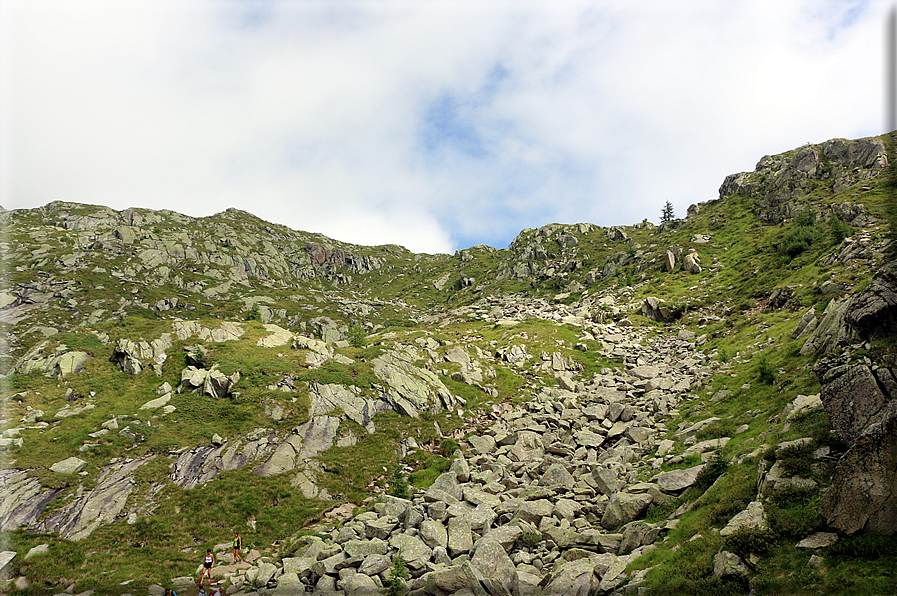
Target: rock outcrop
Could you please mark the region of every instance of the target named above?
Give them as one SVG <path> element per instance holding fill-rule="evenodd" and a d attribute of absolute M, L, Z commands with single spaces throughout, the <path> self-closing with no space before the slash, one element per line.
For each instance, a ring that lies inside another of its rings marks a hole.
<path fill-rule="evenodd" d="M 833 139 L 819 145 L 806 145 L 789 155 L 765 156 L 757 164 L 754 172 L 733 174 L 726 177 L 719 190 L 719 198 L 724 199 L 733 195 L 745 195 L 757 198 L 757 212 L 761 220 L 771 223 L 778 223 L 797 214 L 799 209 L 791 200 L 805 196 L 822 181 L 831 180 L 834 191 L 838 192 L 862 181 L 868 181 L 880 174 L 888 164 L 887 152 L 882 140 L 872 138 L 853 141 Z"/>
<path fill-rule="evenodd" d="M 876 275 L 866 289 L 851 298 L 845 314 L 845 321 L 865 339 L 879 339 L 897 334 L 897 261 L 885 265 Z"/>
<path fill-rule="evenodd" d="M 62 537 L 74 540 L 84 539 L 100 526 L 112 522 L 121 514 L 135 485 L 134 472 L 153 457 L 152 456 L 108 465 L 97 479 L 97 487 L 81 495 L 34 528 L 42 532 L 58 532 Z"/>
<path fill-rule="evenodd" d="M 820 396 L 834 429 L 849 448 L 838 464 L 833 476 L 832 487 L 823 498 L 821 512 L 831 526 L 847 534 L 862 533 L 891 534 L 897 533 L 897 448 L 897 378 L 893 369 L 880 363 L 849 363 L 821 358 L 813 369 L 822 384 Z M 870 339 L 894 336 L 894 317 L 897 310 L 896 263 L 890 263 L 879 272 L 867 288 L 844 303 L 844 321 L 860 336 Z"/>
<path fill-rule="evenodd" d="M 451 394 L 436 374 L 426 369 L 415 366 L 414 362 L 419 358 L 414 347 L 407 346 L 403 349 L 390 351 L 372 360 L 374 374 L 384 382 L 379 389 L 381 399 L 385 400 L 396 412 L 416 418 L 422 412 L 437 412 L 448 409 L 450 410 L 463 403 L 462 399 Z"/>

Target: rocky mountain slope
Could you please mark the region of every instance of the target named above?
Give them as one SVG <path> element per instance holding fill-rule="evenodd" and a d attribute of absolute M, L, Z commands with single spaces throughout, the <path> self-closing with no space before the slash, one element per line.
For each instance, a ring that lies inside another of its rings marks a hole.
<path fill-rule="evenodd" d="M 893 139 L 889 136 L 852 141 L 834 140 L 761 159 L 755 171 L 727 176 L 715 201 L 693 205 L 684 219 L 605 228 L 586 223 L 523 230 L 507 250 L 478 245 L 450 255 L 416 255 L 398 246 L 361 247 L 282 227 L 233 209 L 199 220 L 171 212 L 54 202 L 37 209 L 0 212 L 4 265 L 0 312 L 3 327 L 0 522 L 6 591 L 29 593 L 153 593 L 173 584 L 180 594 L 195 594 L 196 566 L 208 547 L 217 553 L 214 581 L 229 593 L 552 594 L 891 593 L 897 529 L 894 340 L 897 273 L 887 251 Z M 246 561 L 234 563 L 228 545 L 234 529 L 242 534 Z"/>

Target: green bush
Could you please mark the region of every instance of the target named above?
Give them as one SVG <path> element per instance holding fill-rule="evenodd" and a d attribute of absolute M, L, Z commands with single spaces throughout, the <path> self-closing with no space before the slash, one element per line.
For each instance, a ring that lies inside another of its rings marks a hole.
<path fill-rule="evenodd" d="M 809 207 L 796 215 L 795 220 L 798 226 L 803 227 L 810 227 L 815 225 L 816 221 L 816 212 L 811 208 Z"/>
<path fill-rule="evenodd" d="M 725 473 L 729 466 L 728 461 L 722 456 L 721 452 L 717 450 L 713 454 L 705 467 L 701 470 L 696 479 L 694 484 L 702 493 L 708 489 L 716 480 L 720 476 Z"/>
<path fill-rule="evenodd" d="M 407 476 L 401 472 L 401 469 L 397 467 L 389 479 L 389 494 L 392 496 L 404 499 L 410 499 L 411 495 L 410 488 Z"/>
<path fill-rule="evenodd" d="M 777 538 L 774 532 L 768 529 L 761 529 L 749 526 L 740 528 L 725 538 L 724 544 L 724 548 L 743 557 L 750 554 L 765 555 L 769 553 L 776 545 Z"/>
<path fill-rule="evenodd" d="M 844 239 L 850 235 L 851 231 L 850 227 L 839 218 L 834 216 L 829 222 L 830 232 L 832 243 L 836 245 L 841 243 Z"/>
<path fill-rule="evenodd" d="M 796 257 L 810 249 L 817 239 L 817 232 L 814 227 L 809 226 L 807 227 L 801 227 L 787 234 L 780 245 L 780 252 L 792 259 Z"/>
<path fill-rule="evenodd" d="M 248 312 L 245 318 L 246 321 L 262 321 L 261 311 L 258 303 L 254 303 Z"/>
<path fill-rule="evenodd" d="M 351 328 L 348 339 L 350 345 L 355 348 L 362 349 L 366 347 L 367 343 L 367 335 L 364 328 L 360 325 L 356 325 Z"/>
<path fill-rule="evenodd" d="M 460 448 L 459 444 L 455 441 L 451 439 L 443 439 L 440 443 L 440 450 L 442 455 L 447 458 L 452 457 L 455 452 Z"/>
<path fill-rule="evenodd" d="M 451 464 L 447 459 L 434 457 L 430 462 L 428 466 L 420 468 L 411 473 L 408 478 L 410 484 L 415 487 L 425 489 L 430 487 L 441 474 L 449 471 Z"/>
<path fill-rule="evenodd" d="M 733 436 L 738 425 L 735 419 L 730 418 L 708 426 L 702 429 L 695 434 L 695 438 L 698 442 L 707 440 Z"/>
<path fill-rule="evenodd" d="M 809 445 L 803 446 L 794 445 L 786 448 L 776 455 L 776 458 L 788 473 L 792 475 L 806 475 L 812 472 L 812 466 L 815 462 L 813 455 L 813 447 Z"/>
<path fill-rule="evenodd" d="M 768 358 L 765 355 L 758 358 L 755 370 L 759 382 L 767 385 L 771 385 L 775 383 L 776 373 L 775 369 L 769 362 Z"/>
<path fill-rule="evenodd" d="M 827 553 L 832 557 L 867 560 L 885 557 L 897 557 L 897 536 L 875 535 L 868 535 L 864 536 L 856 536 L 843 538 L 829 548 Z"/>
<path fill-rule="evenodd" d="M 819 513 L 820 499 L 812 497 L 806 491 L 785 491 L 767 502 L 766 509 L 771 530 L 780 536 L 793 539 L 802 539 L 822 527 L 822 520 Z"/>
<path fill-rule="evenodd" d="M 392 596 L 399 596 L 405 592 L 405 581 L 409 576 L 407 568 L 404 562 L 397 556 L 393 558 L 393 565 L 390 569 L 386 579 L 383 583 L 387 595 Z"/>

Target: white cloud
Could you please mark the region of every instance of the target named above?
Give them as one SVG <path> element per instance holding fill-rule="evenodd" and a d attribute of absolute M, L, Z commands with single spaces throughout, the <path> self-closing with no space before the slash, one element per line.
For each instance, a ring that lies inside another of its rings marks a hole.
<path fill-rule="evenodd" d="M 482 242 L 503 246 L 521 229 L 557 221 L 623 224 L 657 217 L 666 199 L 682 214 L 690 203 L 713 198 L 725 174 L 752 168 L 760 156 L 831 138 L 864 136 L 881 133 L 883 2 L 566 2 L 116 2 L 9 0 L 2 7 L 3 96 L 0 123 L 4 207 L 31 207 L 57 200 L 172 209 L 200 217 L 234 206 L 279 223 L 363 244 L 398 243 L 417 251 L 444 252 Z"/>

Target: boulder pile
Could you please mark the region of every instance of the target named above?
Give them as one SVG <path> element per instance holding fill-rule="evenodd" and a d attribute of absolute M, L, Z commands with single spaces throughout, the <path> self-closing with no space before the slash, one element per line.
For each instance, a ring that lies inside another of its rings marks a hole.
<path fill-rule="evenodd" d="M 394 577 L 396 567 L 407 569 L 407 588 L 421 594 L 584 594 L 615 589 L 626 578 L 625 567 L 676 525 L 679 512 L 651 524 L 643 519 L 652 506 L 665 505 L 694 483 L 703 465 L 661 473 L 660 466 L 698 452 L 706 461 L 714 449 L 725 444 L 727 438 L 697 441 L 694 435 L 717 419 L 710 419 L 678 429 L 677 438 L 689 446 L 681 454 L 673 451 L 674 441 L 660 439 L 667 433 L 663 421 L 712 370 L 703 354 L 695 351 L 693 338 L 642 339 L 635 328 L 591 328 L 613 349 L 622 350 L 631 364 L 622 372 L 606 369 L 586 382 L 574 382 L 571 389 L 541 387 L 526 404 L 494 406 L 487 423 L 470 433 L 455 454 L 449 471 L 409 499 L 383 494 L 369 508 L 329 530 L 329 537 L 306 536 L 280 547 L 280 560 L 262 557 L 252 567 L 234 567 L 228 575 L 233 591 L 248 594 L 284 594 L 307 591 L 353 594 L 372 593 Z"/>

